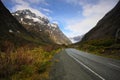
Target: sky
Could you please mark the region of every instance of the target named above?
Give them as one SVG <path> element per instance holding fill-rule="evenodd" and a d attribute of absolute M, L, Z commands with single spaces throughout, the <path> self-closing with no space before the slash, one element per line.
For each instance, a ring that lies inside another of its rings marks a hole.
<path fill-rule="evenodd" d="M 60 26 L 59 27 L 63 32 L 66 36 L 70 38 L 71 37 L 83 35 L 86 33 L 95 26 L 100 19 L 116 5 L 119 0 L 2 0 L 2 1 L 9 10 L 10 12 L 14 12 L 18 10 L 29 9 L 33 12 L 40 16 L 45 17 L 47 17 L 50 21 L 52 23 L 56 23 Z"/>

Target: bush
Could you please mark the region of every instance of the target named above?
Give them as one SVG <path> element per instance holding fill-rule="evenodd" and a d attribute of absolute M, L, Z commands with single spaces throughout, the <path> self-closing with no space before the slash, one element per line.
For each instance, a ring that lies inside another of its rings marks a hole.
<path fill-rule="evenodd" d="M 8 54 L 4 53 L 0 53 L 0 80 L 46 80 L 48 79 L 49 67 L 51 63 L 50 61 L 52 58 L 54 54 L 53 52 L 48 52 L 44 51 L 41 47 L 32 49 L 33 50 L 29 50 L 28 48 L 27 48 L 24 47 L 20 48 L 13 53 Z"/>
<path fill-rule="evenodd" d="M 99 40 L 95 40 L 87 41 L 86 43 L 90 45 L 97 46 L 104 46 L 105 47 L 110 46 L 116 42 L 112 39 L 101 39 Z"/>
<path fill-rule="evenodd" d="M 110 39 L 106 39 L 92 40 L 88 40 L 90 41 L 83 42 L 79 44 L 79 49 L 87 52 L 93 53 L 99 55 L 108 57 L 118 59 L 120 59 L 120 53 L 119 55 L 120 51 L 120 44 L 116 43 L 114 39 L 112 39 L 108 38 Z"/>

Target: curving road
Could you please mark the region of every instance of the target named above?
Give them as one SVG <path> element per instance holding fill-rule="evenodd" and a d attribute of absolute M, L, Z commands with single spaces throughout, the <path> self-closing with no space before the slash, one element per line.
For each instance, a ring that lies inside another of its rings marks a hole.
<path fill-rule="evenodd" d="M 62 51 L 58 54 L 55 56 L 54 61 L 54 65 L 52 66 L 51 75 L 50 73 L 51 79 L 52 80 L 120 80 L 120 60 L 116 60 L 108 58 L 103 58 L 105 57 L 98 56 L 91 54 L 89 54 L 85 52 L 79 51 L 75 49 L 69 48 L 70 49 L 66 49 Z"/>

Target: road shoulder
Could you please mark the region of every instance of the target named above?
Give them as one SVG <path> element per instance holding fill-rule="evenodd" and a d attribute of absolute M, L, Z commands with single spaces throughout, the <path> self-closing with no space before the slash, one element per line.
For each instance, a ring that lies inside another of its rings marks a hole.
<path fill-rule="evenodd" d="M 50 74 L 50 80 L 91 80 L 90 74 L 89 76 L 83 69 L 83 68 L 80 67 L 80 64 L 79 64 L 74 60 L 68 56 L 66 52 L 65 51 L 64 49 L 63 51 L 62 51 L 56 55 L 55 56 L 53 60 L 54 63 L 53 64 Z"/>

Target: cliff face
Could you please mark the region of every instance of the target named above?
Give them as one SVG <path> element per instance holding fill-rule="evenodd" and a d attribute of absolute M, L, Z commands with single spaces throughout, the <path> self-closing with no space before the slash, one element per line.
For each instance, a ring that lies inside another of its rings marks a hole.
<path fill-rule="evenodd" d="M 0 0 L 0 32 L 1 34 L 0 35 L 4 34 L 2 33 L 6 33 L 6 34 L 10 32 L 15 31 L 15 32 L 20 31 L 24 33 L 28 33 L 27 32 L 25 28 L 20 25 L 22 24 L 19 24 L 19 23 L 11 14 L 5 7 Z"/>
<path fill-rule="evenodd" d="M 48 36 L 54 43 L 59 44 L 66 44 L 66 45 L 71 43 L 71 41 L 65 36 L 61 30 L 60 30 L 58 25 L 54 23 L 50 23 L 50 22 L 47 18 L 39 16 L 40 15 L 37 15 L 31 11 L 27 9 L 23 10 L 19 10 L 11 14 L 25 27 L 23 28 L 25 28 L 30 32 L 36 35 L 38 36 L 36 37 L 43 37 L 45 33 L 47 35 L 46 39 Z"/>
<path fill-rule="evenodd" d="M 95 27 L 91 30 L 83 37 L 82 41 L 85 41 L 97 39 L 103 39 L 107 38 L 120 39 L 120 0 L 117 5 L 109 12 L 99 21 Z"/>
<path fill-rule="evenodd" d="M 2 41 L 9 40 L 13 42 L 19 41 L 20 39 L 23 40 L 25 39 L 23 37 L 27 36 L 25 37 L 31 37 L 28 31 L 23 27 L 22 26 L 11 14 L 6 8 L 1 1 L 1 0 L 0 1 L 0 44 L 1 42 Z"/>

